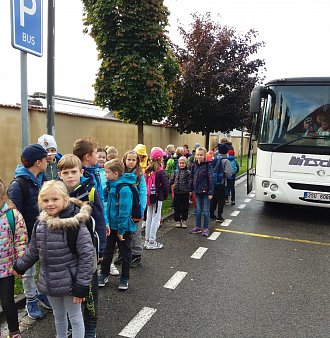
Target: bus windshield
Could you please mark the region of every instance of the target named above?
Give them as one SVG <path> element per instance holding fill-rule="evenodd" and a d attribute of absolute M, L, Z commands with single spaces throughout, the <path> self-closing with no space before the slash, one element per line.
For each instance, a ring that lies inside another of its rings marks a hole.
<path fill-rule="evenodd" d="M 278 148 L 286 145 L 295 146 L 330 147 L 330 86 L 312 85 L 283 85 L 281 86 L 270 86 L 266 88 L 266 96 L 263 103 L 263 114 L 260 123 L 260 132 L 259 143 L 264 144 L 271 144 Z"/>

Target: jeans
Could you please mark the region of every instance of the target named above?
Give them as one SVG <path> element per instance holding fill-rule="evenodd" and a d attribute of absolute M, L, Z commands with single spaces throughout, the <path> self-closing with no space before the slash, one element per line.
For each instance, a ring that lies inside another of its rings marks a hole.
<path fill-rule="evenodd" d="M 213 215 L 214 215 L 217 206 L 218 204 L 218 216 L 217 216 L 220 220 L 222 217 L 223 210 L 225 203 L 225 188 L 227 188 L 223 185 L 219 185 L 221 186 L 215 186 L 214 188 L 214 192 L 210 205 L 210 214 Z"/>
<path fill-rule="evenodd" d="M 162 201 L 158 201 L 158 203 L 153 204 L 147 207 L 147 216 L 145 232 L 145 237 L 147 241 L 152 242 L 150 243 L 156 242 L 157 237 L 156 236 L 158 228 L 159 228 L 160 222 L 161 217 Z"/>
<path fill-rule="evenodd" d="M 196 201 L 196 205 L 197 209 L 196 214 L 196 225 L 197 227 L 201 227 L 201 223 L 202 213 L 204 216 L 204 228 L 208 230 L 209 225 L 210 213 L 210 202 L 207 193 L 196 193 L 195 195 Z"/>
<path fill-rule="evenodd" d="M 101 263 L 101 273 L 106 276 L 108 276 L 110 272 L 110 267 L 113 257 L 116 244 L 117 243 L 120 255 L 122 258 L 122 270 L 121 277 L 129 280 L 129 273 L 132 253 L 131 248 L 131 242 L 132 232 L 125 232 L 123 236 L 125 240 L 121 242 L 117 236 L 117 230 L 111 230 L 110 234 L 107 238 L 107 243 L 105 251 L 104 250 L 103 260 Z"/>
<path fill-rule="evenodd" d="M 188 217 L 189 203 L 189 192 L 187 193 L 175 193 L 174 196 L 174 219 L 177 223 L 178 222 L 182 220 L 186 221 Z"/>
<path fill-rule="evenodd" d="M 0 278 L 0 293 L 1 305 L 5 314 L 6 319 L 8 326 L 9 332 L 14 332 L 19 330 L 18 314 L 14 299 L 14 285 L 15 281 L 14 276 L 7 276 L 9 277 Z"/>
<path fill-rule="evenodd" d="M 137 223 L 136 224 L 136 232 L 132 234 L 131 248 L 132 250 L 132 256 L 141 256 L 143 250 L 141 240 L 142 221 L 142 220 Z"/>
<path fill-rule="evenodd" d="M 69 318 L 72 328 L 72 338 L 80 338 L 84 337 L 85 331 L 83 318 L 81 308 L 81 304 L 73 304 L 73 296 L 54 297 L 48 296 L 49 301 L 52 307 L 55 322 L 56 332 L 56 338 L 67 338 L 68 323 L 67 314 Z"/>

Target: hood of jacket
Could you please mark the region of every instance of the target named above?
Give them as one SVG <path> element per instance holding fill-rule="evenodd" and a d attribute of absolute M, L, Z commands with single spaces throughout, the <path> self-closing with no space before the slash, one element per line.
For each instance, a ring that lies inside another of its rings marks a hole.
<path fill-rule="evenodd" d="M 137 144 L 133 150 L 139 155 L 142 156 L 148 156 L 146 149 L 146 146 L 143 144 L 138 144 L 138 146 Z"/>
<path fill-rule="evenodd" d="M 43 173 L 39 173 L 37 177 L 34 176 L 28 169 L 21 165 L 18 165 L 15 171 L 15 178 L 17 177 L 24 176 L 31 179 L 33 182 L 34 183 L 38 185 L 39 187 L 40 188 L 42 184 Z"/>
<path fill-rule="evenodd" d="M 227 155 L 227 157 L 225 157 L 229 160 L 231 160 L 235 159 L 235 156 L 231 155 Z"/>
<path fill-rule="evenodd" d="M 50 229 L 56 230 L 70 228 L 78 227 L 80 223 L 84 223 L 90 218 L 92 209 L 88 202 L 82 202 L 74 198 L 70 198 L 70 202 L 67 208 L 65 208 L 57 217 L 50 216 L 43 210 L 38 218 L 41 222 L 45 222 Z M 76 213 L 77 206 L 81 209 Z"/>
<path fill-rule="evenodd" d="M 115 187 L 120 184 L 123 183 L 136 184 L 136 174 L 133 172 L 129 173 L 124 173 L 118 180 L 114 181 L 108 181 L 111 188 Z"/>

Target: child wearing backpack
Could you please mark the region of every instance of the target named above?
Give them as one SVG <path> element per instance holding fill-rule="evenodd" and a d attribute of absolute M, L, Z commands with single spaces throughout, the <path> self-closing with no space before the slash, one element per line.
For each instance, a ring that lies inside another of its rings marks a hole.
<path fill-rule="evenodd" d="M 190 187 L 189 183 L 190 177 L 190 173 L 187 167 L 187 159 L 185 156 L 181 156 L 178 161 L 178 169 L 172 176 L 170 180 L 170 184 L 173 188 L 174 194 L 174 219 L 176 223 L 175 226 L 179 228 L 186 228 L 187 226 L 186 221 L 188 217 L 189 203 L 189 191 Z"/>
<path fill-rule="evenodd" d="M 136 177 L 136 181 L 135 185 L 138 191 L 142 218 L 146 209 L 147 199 L 147 193 L 146 182 L 142 170 L 140 166 L 140 161 L 139 156 L 134 150 L 130 150 L 125 153 L 123 157 L 123 161 L 125 168 L 125 173 L 135 173 Z M 132 256 L 131 267 L 134 268 L 141 264 L 141 258 L 143 247 L 142 249 L 141 237 L 142 223 L 142 219 L 141 220 L 136 223 L 136 232 L 132 234 L 132 240 L 131 244 L 132 252 Z"/>
<path fill-rule="evenodd" d="M 145 177 L 147 185 L 147 216 L 145 234 L 145 238 L 146 240 L 144 245 L 146 249 L 150 250 L 163 248 L 163 243 L 157 242 L 157 238 L 156 234 L 160 224 L 162 204 L 167 198 L 169 193 L 169 182 L 165 171 L 162 164 L 164 152 L 160 147 L 154 147 L 150 154 L 151 162 L 145 172 Z"/>
<path fill-rule="evenodd" d="M 91 208 L 87 203 L 78 208 L 68 195 L 67 190 L 63 182 L 51 180 L 44 183 L 38 197 L 38 203 L 41 213 L 34 227 L 31 240 L 25 253 L 14 266 L 17 273 L 22 274 L 39 260 L 40 268 L 38 282 L 38 290 L 47 295 L 53 310 L 57 337 L 66 337 L 68 328 L 67 314 L 71 322 L 73 337 L 85 337 L 84 323 L 80 305 L 88 295 L 93 274 L 94 250 L 91 237 L 85 223 L 91 216 Z M 76 243 L 76 253 L 72 252 L 69 246 L 68 237 L 69 229 L 79 228 Z"/>
<path fill-rule="evenodd" d="M 62 157 L 58 163 L 59 176 L 65 185 L 68 191 L 70 197 L 74 197 L 78 200 L 85 202 L 89 202 L 92 208 L 91 214 L 95 222 L 95 229 L 98 239 L 99 240 L 94 241 L 94 249 L 96 253 L 95 257 L 101 262 L 106 244 L 106 226 L 103 211 L 103 205 L 98 192 L 93 185 L 92 178 L 82 180 L 83 171 L 82 168 L 82 164 L 79 158 L 72 154 L 67 154 Z M 85 337 L 95 337 L 97 324 L 98 310 L 98 286 L 97 263 L 95 259 L 94 264 L 94 272 L 88 296 L 83 304 L 83 312 L 85 328 Z M 94 232 L 92 228 L 90 232 Z"/>
<path fill-rule="evenodd" d="M 209 212 L 210 208 L 210 201 L 212 197 L 214 188 L 213 181 L 213 169 L 211 163 L 206 161 L 206 154 L 207 152 L 205 148 L 200 146 L 196 149 L 195 156 L 195 162 L 191 168 L 190 187 L 190 191 L 194 192 L 196 201 L 196 225 L 190 231 L 191 234 L 195 234 L 202 233 L 203 236 L 208 237 L 209 235 L 209 222 L 210 216 Z M 201 224 L 202 220 L 202 213 L 204 216 L 204 228 Z"/>
<path fill-rule="evenodd" d="M 23 255 L 27 245 L 27 233 L 25 223 L 22 216 L 5 194 L 6 188 L 4 183 L 0 177 L 0 234 L 1 238 L 0 255 L 0 297 L 1 303 L 6 319 L 9 331 L 9 337 L 19 338 L 21 337 L 19 329 L 18 313 L 14 299 L 15 272 L 13 268 L 14 263 L 19 257 Z"/>
<path fill-rule="evenodd" d="M 239 167 L 238 163 L 235 158 L 235 151 L 231 149 L 228 152 L 227 158 L 229 161 L 231 165 L 232 169 L 232 176 L 228 179 L 227 180 L 227 191 L 226 198 L 227 200 L 230 195 L 231 197 L 231 204 L 234 205 L 235 205 L 235 186 L 236 176 L 239 171 Z"/>
<path fill-rule="evenodd" d="M 131 185 L 136 184 L 136 176 L 134 172 L 130 173 L 124 173 L 125 168 L 123 163 L 118 159 L 114 159 L 105 163 L 105 175 L 108 181 L 107 198 L 107 211 L 110 229 L 110 233 L 107 239 L 107 243 L 98 279 L 98 286 L 104 286 L 108 282 L 108 278 L 110 271 L 110 265 L 112 261 L 116 243 L 118 246 L 119 252 L 122 259 L 122 270 L 120 280 L 118 287 L 119 290 L 128 290 L 129 275 L 132 251 L 131 250 L 131 243 L 132 233 L 136 231 L 136 225 L 133 219 L 133 197 L 138 197 L 137 188 Z M 135 189 L 137 195 L 133 195 L 132 189 Z M 139 204 L 138 206 L 140 218 L 141 218 L 141 212 Z M 122 185 L 120 189 L 118 187 Z"/>

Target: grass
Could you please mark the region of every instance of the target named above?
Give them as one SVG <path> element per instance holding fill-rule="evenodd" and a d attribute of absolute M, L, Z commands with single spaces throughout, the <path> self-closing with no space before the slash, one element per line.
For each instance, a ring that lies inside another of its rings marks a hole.
<path fill-rule="evenodd" d="M 240 157 L 237 157 L 236 160 L 240 167 L 240 169 L 237 175 L 238 176 L 242 175 L 242 174 L 246 173 L 247 169 L 247 164 L 248 156 L 246 155 L 245 154 L 242 158 L 242 166 L 240 163 Z M 253 167 L 255 167 L 256 163 L 256 155 L 254 155 L 253 160 Z"/>

